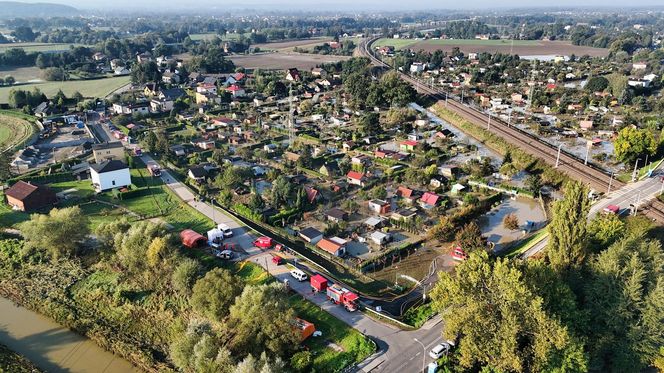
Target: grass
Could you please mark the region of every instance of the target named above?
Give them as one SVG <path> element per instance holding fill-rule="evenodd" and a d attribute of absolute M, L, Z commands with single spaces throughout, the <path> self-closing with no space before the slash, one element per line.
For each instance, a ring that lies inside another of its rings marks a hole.
<path fill-rule="evenodd" d="M 17 83 L 24 83 L 33 80 L 41 80 L 41 70 L 37 67 L 34 66 L 30 67 L 4 67 L 0 68 L 0 78 L 4 78 L 6 76 L 11 76 L 15 78 Z"/>
<path fill-rule="evenodd" d="M 350 364 L 361 362 L 375 351 L 376 347 L 372 341 L 330 314 L 312 303 L 303 299 L 300 295 L 293 295 L 289 300 L 298 317 L 315 324 L 316 330 L 323 332 L 321 337 L 311 337 L 303 343 L 313 353 L 313 368 L 319 372 L 338 372 Z M 330 343 L 341 347 L 344 351 L 338 351 L 330 347 Z"/>
<path fill-rule="evenodd" d="M 3 150 L 11 148 L 16 146 L 30 138 L 35 131 L 34 125 L 22 116 L 3 114 L 4 111 L 0 111 L 0 149 Z"/>
<path fill-rule="evenodd" d="M 491 40 L 467 39 L 440 39 L 436 40 L 432 39 L 423 40 L 407 39 L 398 39 L 382 38 L 373 43 L 372 45 L 377 47 L 384 46 L 393 46 L 397 49 L 403 49 L 418 43 L 430 45 L 447 46 L 502 46 L 506 45 L 523 46 L 534 46 L 539 45 L 539 42 L 535 40 Z"/>
<path fill-rule="evenodd" d="M 655 170 L 661 166 L 662 162 L 664 162 L 664 158 L 656 161 L 651 161 L 649 164 L 645 165 L 638 169 L 638 173 L 637 180 L 641 180 L 648 172 L 651 168 L 651 167 Z M 628 183 L 632 181 L 633 169 L 630 171 L 626 171 L 618 175 L 617 175 L 616 179 L 624 183 Z"/>
<path fill-rule="evenodd" d="M 0 53 L 2 53 L 9 49 L 16 48 L 20 48 L 27 52 L 34 52 L 57 51 L 66 51 L 70 49 L 70 46 L 85 46 L 81 44 L 54 43 L 52 43 L 24 42 L 26 43 L 20 43 L 0 44 Z"/>
<path fill-rule="evenodd" d="M 515 257 L 523 253 L 531 248 L 540 242 L 548 236 L 548 229 L 543 229 L 530 237 L 512 248 L 508 252 L 501 254 L 506 257 L 511 258 Z"/>
<path fill-rule="evenodd" d="M 51 82 L 33 83 L 20 85 L 16 85 L 12 87 L 0 87 L 0 103 L 7 103 L 10 90 L 14 89 L 31 90 L 36 87 L 49 97 L 54 96 L 61 89 L 69 98 L 77 91 L 81 93 L 84 97 L 94 98 L 99 97 L 104 97 L 130 82 L 130 76 L 124 76 L 122 77 L 115 77 L 91 80 L 76 80 L 60 82 Z"/>

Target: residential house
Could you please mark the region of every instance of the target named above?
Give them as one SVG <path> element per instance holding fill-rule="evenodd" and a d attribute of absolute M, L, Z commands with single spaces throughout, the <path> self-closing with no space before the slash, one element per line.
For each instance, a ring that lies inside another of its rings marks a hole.
<path fill-rule="evenodd" d="M 643 62 L 635 62 L 634 64 L 633 62 L 632 69 L 635 70 L 644 70 L 648 67 L 647 63 Z"/>
<path fill-rule="evenodd" d="M 122 161 L 114 159 L 110 159 L 90 166 L 91 181 L 96 192 L 102 192 L 106 190 L 117 188 L 126 187 L 131 185 L 131 175 L 128 166 Z"/>
<path fill-rule="evenodd" d="M 141 102 L 137 103 L 128 103 L 130 104 L 117 103 L 113 104 L 113 110 L 115 114 L 136 115 L 149 115 L 149 110 L 150 104 L 147 102 Z"/>
<path fill-rule="evenodd" d="M 206 93 L 216 95 L 218 94 L 217 87 L 215 84 L 208 83 L 202 82 L 201 84 L 200 82 L 196 88 L 196 92 L 206 94 Z"/>
<path fill-rule="evenodd" d="M 420 62 L 415 62 L 411 64 L 410 67 L 409 71 L 412 73 L 418 73 L 423 72 L 425 68 L 425 64 Z"/>
<path fill-rule="evenodd" d="M 383 217 L 379 216 L 375 216 L 367 219 L 362 223 L 368 228 L 372 230 L 380 229 L 386 225 L 387 219 Z"/>
<path fill-rule="evenodd" d="M 121 142 L 117 141 L 107 142 L 92 145 L 92 149 L 94 158 L 96 163 L 101 163 L 105 161 L 113 159 L 118 160 L 125 160 L 125 155 L 124 148 Z"/>
<path fill-rule="evenodd" d="M 182 97 L 186 97 L 186 92 L 181 88 L 173 88 L 169 89 L 164 89 L 160 90 L 157 96 L 159 99 L 164 100 L 169 100 L 174 101 Z"/>
<path fill-rule="evenodd" d="M 414 151 L 418 143 L 419 142 L 411 140 L 407 140 L 400 143 L 400 150 L 410 152 Z"/>
<path fill-rule="evenodd" d="M 290 68 L 292 69 L 288 69 L 286 76 L 286 80 L 291 81 L 301 81 L 301 76 L 299 70 L 296 68 Z"/>
<path fill-rule="evenodd" d="M 412 221 L 417 215 L 417 209 L 413 207 L 409 208 L 406 208 L 400 209 L 392 213 L 390 218 L 393 220 L 400 221 Z"/>
<path fill-rule="evenodd" d="M 453 185 L 451 189 L 451 194 L 456 195 L 460 194 L 462 191 L 466 189 L 466 188 L 464 185 L 457 183 Z"/>
<path fill-rule="evenodd" d="M 448 129 L 441 129 L 441 130 L 436 132 L 435 136 L 436 138 L 445 139 L 449 139 L 454 137 L 455 136 L 453 132 Z"/>
<path fill-rule="evenodd" d="M 246 95 L 244 88 L 243 88 L 238 85 L 234 84 L 225 89 L 227 90 L 226 91 L 230 93 L 233 98 L 238 98 L 245 97 Z"/>
<path fill-rule="evenodd" d="M 148 53 L 144 52 L 136 55 L 137 61 L 138 63 L 142 63 L 151 61 L 152 59 L 151 55 Z"/>
<path fill-rule="evenodd" d="M 179 144 L 175 144 L 177 145 L 173 145 L 170 147 L 170 151 L 173 152 L 174 155 L 178 157 L 186 155 L 186 152 L 185 147 Z"/>
<path fill-rule="evenodd" d="M 325 78 L 327 75 L 327 73 L 325 69 L 319 67 L 317 68 L 313 68 L 311 72 L 313 77 L 320 77 Z"/>
<path fill-rule="evenodd" d="M 322 238 L 317 244 L 317 247 L 335 256 L 342 257 L 346 252 L 345 245 L 335 240 L 326 238 Z"/>
<path fill-rule="evenodd" d="M 130 74 L 131 72 L 129 69 L 123 66 L 120 66 L 113 69 L 113 74 L 116 76 L 125 76 Z"/>
<path fill-rule="evenodd" d="M 458 177 L 460 173 L 460 169 L 458 166 L 452 165 L 443 165 L 438 168 L 438 170 L 439 174 L 446 177 L 447 178 L 456 178 Z"/>
<path fill-rule="evenodd" d="M 161 99 L 152 99 L 150 102 L 150 108 L 153 113 L 155 113 L 170 112 L 173 108 L 175 103 L 171 100 Z"/>
<path fill-rule="evenodd" d="M 396 191 L 396 195 L 403 199 L 407 204 L 411 204 L 417 199 L 417 195 L 415 191 L 412 189 L 403 186 L 399 186 Z"/>
<path fill-rule="evenodd" d="M 363 173 L 358 172 L 354 171 L 349 171 L 347 174 L 347 181 L 349 184 L 361 186 L 365 186 L 367 180 L 365 174 Z"/>
<path fill-rule="evenodd" d="M 334 177 L 338 175 L 340 171 L 338 164 L 335 160 L 330 162 L 325 162 L 325 164 L 320 167 L 319 172 L 324 175 L 330 177 Z"/>
<path fill-rule="evenodd" d="M 31 211 L 52 206 L 57 202 L 56 194 L 48 187 L 20 180 L 9 188 L 4 191 L 7 203 L 15 210 L 24 211 Z"/>
<path fill-rule="evenodd" d="M 302 239 L 308 243 L 315 244 L 317 244 L 322 238 L 323 240 L 323 233 L 316 229 L 312 227 L 308 227 L 299 231 L 298 234 Z"/>
<path fill-rule="evenodd" d="M 206 178 L 208 174 L 208 171 L 202 166 L 195 166 L 188 169 L 188 177 L 193 180 L 200 183 L 205 181 Z"/>
<path fill-rule="evenodd" d="M 419 201 L 420 205 L 424 208 L 431 208 L 436 207 L 439 202 L 440 198 L 440 196 L 434 193 L 430 192 L 425 192 L 422 196 Z"/>
<path fill-rule="evenodd" d="M 205 104 L 220 104 L 221 102 L 221 97 L 217 96 L 215 92 L 215 94 L 207 92 L 205 93 L 200 92 L 196 92 L 195 94 L 195 98 L 196 104 L 200 105 Z"/>
<path fill-rule="evenodd" d="M 157 95 L 159 91 L 158 85 L 156 83 L 152 82 L 150 83 L 146 83 L 143 92 L 144 95 L 150 97 Z"/>
<path fill-rule="evenodd" d="M 594 126 L 593 120 L 582 120 L 580 121 L 579 122 L 579 127 L 584 130 L 590 130 L 593 128 L 593 124 Z"/>
<path fill-rule="evenodd" d="M 342 221 L 346 221 L 348 218 L 348 213 L 338 208 L 332 208 L 324 213 L 325 217 L 326 215 L 327 220 L 335 223 L 339 223 Z"/>
<path fill-rule="evenodd" d="M 195 139 L 191 141 L 192 144 L 203 150 L 206 150 L 215 149 L 215 141 L 211 139 L 210 139 L 198 138 L 200 139 Z"/>
<path fill-rule="evenodd" d="M 180 83 L 182 79 L 179 73 L 167 71 L 162 74 L 162 82 L 166 83 L 167 84 L 178 84 Z"/>
<path fill-rule="evenodd" d="M 374 199 L 368 202 L 368 209 L 373 212 L 377 214 L 385 214 L 389 212 L 391 208 L 391 204 L 387 201 L 378 199 Z"/>
<path fill-rule="evenodd" d="M 369 235 L 369 239 L 376 244 L 381 246 L 385 245 L 391 241 L 391 236 L 389 233 L 385 233 L 380 231 L 374 231 Z"/>

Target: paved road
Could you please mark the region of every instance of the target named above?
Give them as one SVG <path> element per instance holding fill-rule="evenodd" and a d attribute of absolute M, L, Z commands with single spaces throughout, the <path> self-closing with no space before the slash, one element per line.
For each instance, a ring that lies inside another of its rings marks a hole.
<path fill-rule="evenodd" d="M 631 212 L 631 205 L 636 205 L 637 208 L 656 198 L 664 189 L 664 182 L 661 178 L 664 173 L 661 169 L 653 171 L 652 176 L 636 182 L 629 184 L 618 190 L 612 191 L 601 199 L 591 206 L 588 219 L 594 218 L 597 214 L 602 212 L 607 206 L 612 205 L 619 206 L 621 213 Z M 527 258 L 534 256 L 546 247 L 548 243 L 548 236 L 542 240 L 524 253 L 522 257 Z"/>
<path fill-rule="evenodd" d="M 241 224 L 221 211 L 204 202 L 196 201 L 194 194 L 184 185 L 173 177 L 163 166 L 161 178 L 170 189 L 174 192 L 186 203 L 217 223 L 225 223 L 233 230 L 234 236 L 224 242 L 236 243 L 244 252 L 243 258 L 253 261 L 265 268 L 275 277 L 281 281 L 288 278 L 292 288 L 296 291 L 355 329 L 371 337 L 379 347 L 380 351 L 362 364 L 358 370 L 364 372 L 421 372 L 423 361 L 427 364 L 433 360 L 428 355 L 428 351 L 436 344 L 442 342 L 440 319 L 435 317 L 417 331 L 404 331 L 398 328 L 375 320 L 365 314 L 359 312 L 349 313 L 342 307 L 334 305 L 327 301 L 324 295 L 316 295 L 312 293 L 308 282 L 299 283 L 290 276 L 288 270 L 285 266 L 276 266 L 270 260 L 270 253 L 260 250 L 253 245 L 254 237 L 249 228 Z M 157 162 L 147 154 L 143 154 L 141 158 L 144 163 Z M 415 341 L 415 337 L 424 344 L 425 353 L 421 344 Z"/>

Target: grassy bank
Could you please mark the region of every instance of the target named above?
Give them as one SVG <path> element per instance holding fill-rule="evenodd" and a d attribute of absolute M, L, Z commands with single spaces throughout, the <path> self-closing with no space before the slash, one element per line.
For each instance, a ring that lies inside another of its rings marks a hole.
<path fill-rule="evenodd" d="M 10 149 L 15 147 L 29 139 L 34 133 L 36 129 L 34 124 L 26 119 L 25 116 L 19 115 L 12 112 L 2 110 L 4 111 L 0 111 L 0 150 Z"/>
<path fill-rule="evenodd" d="M 16 353 L 0 343 L 0 372 L 17 373 L 33 373 L 42 372 L 37 367 L 24 357 L 20 354 Z"/>

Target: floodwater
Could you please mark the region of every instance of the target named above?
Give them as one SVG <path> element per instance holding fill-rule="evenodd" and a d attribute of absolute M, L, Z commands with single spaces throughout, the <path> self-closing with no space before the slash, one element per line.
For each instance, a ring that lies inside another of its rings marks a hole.
<path fill-rule="evenodd" d="M 24 356 L 40 368 L 50 373 L 59 372 L 81 373 L 96 372 L 114 373 L 139 372 L 131 363 L 102 349 L 90 340 L 64 327 L 45 317 L 23 307 L 17 306 L 10 300 L 0 297 L 0 342 Z"/>
<path fill-rule="evenodd" d="M 505 198 L 500 205 L 481 217 L 479 221 L 480 228 L 484 236 L 498 248 L 503 245 L 523 237 L 527 221 L 532 222 L 535 229 L 542 227 L 546 221 L 546 217 L 539 202 L 525 197 L 518 197 L 515 199 Z M 515 230 L 509 230 L 503 226 L 503 220 L 506 215 L 512 213 L 517 216 L 519 223 L 519 229 Z"/>

